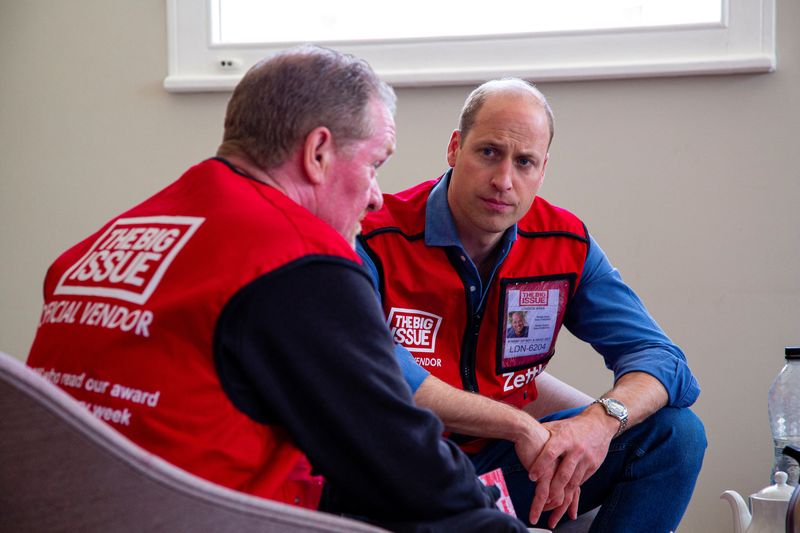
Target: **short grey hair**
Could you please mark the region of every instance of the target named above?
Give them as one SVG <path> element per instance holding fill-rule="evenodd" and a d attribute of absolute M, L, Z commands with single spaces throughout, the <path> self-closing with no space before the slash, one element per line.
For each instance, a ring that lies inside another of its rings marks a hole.
<path fill-rule="evenodd" d="M 369 110 L 370 105 L 374 100 L 381 101 L 393 115 L 396 109 L 396 97 L 392 88 L 378 78 L 370 66 L 363 60 L 351 55 L 313 45 L 303 45 L 288 50 L 261 61 L 250 69 L 235 88 L 227 107 L 223 140 L 217 154 L 221 156 L 243 153 L 264 171 L 279 166 L 312 130 L 321 126 L 328 127 L 339 147 L 345 147 L 351 142 L 368 138 L 373 133 Z"/>

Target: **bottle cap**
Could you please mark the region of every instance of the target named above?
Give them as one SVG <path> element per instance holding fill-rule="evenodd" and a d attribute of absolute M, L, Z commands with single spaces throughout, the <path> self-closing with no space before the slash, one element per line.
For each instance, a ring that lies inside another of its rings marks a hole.
<path fill-rule="evenodd" d="M 800 346 L 789 346 L 785 348 L 785 357 L 787 360 L 792 359 L 800 359 Z"/>

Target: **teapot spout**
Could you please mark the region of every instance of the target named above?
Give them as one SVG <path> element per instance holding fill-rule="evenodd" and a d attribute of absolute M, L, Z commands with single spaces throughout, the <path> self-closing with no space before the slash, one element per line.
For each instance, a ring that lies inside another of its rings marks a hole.
<path fill-rule="evenodd" d="M 751 515 L 744 500 L 737 492 L 731 490 L 727 490 L 719 497 L 729 502 L 733 515 L 734 533 L 744 533 L 749 525 L 751 520 Z"/>

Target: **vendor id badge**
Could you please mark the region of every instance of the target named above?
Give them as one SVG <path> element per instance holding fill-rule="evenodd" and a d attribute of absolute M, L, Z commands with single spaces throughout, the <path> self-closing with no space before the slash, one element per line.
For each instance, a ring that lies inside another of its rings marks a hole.
<path fill-rule="evenodd" d="M 574 275 L 542 278 L 507 279 L 501 280 L 501 293 L 498 341 L 497 374 L 529 367 L 535 364 L 544 363 L 551 357 L 558 332 L 562 324 L 567 303 L 574 281 Z"/>

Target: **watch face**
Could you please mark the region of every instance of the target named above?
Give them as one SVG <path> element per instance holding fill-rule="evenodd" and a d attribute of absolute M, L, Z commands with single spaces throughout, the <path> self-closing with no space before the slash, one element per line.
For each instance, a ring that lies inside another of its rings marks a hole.
<path fill-rule="evenodd" d="M 619 401 L 615 399 L 611 398 L 604 398 L 602 401 L 603 405 L 605 406 L 608 413 L 618 418 L 622 419 L 627 417 L 627 408 Z"/>

